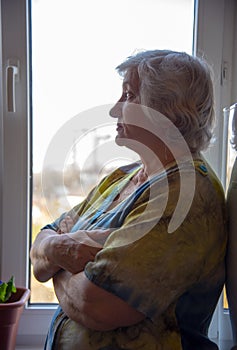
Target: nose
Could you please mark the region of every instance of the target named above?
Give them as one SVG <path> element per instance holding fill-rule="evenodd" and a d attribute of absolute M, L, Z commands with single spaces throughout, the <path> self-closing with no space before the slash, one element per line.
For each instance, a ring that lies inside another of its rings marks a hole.
<path fill-rule="evenodd" d="M 110 109 L 109 114 L 110 116 L 114 118 L 118 118 L 122 116 L 122 105 L 123 103 L 119 101 Z"/>

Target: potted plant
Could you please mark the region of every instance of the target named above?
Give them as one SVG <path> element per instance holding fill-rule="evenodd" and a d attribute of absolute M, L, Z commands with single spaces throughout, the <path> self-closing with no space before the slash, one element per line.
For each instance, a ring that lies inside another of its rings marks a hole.
<path fill-rule="evenodd" d="M 14 281 L 13 275 L 8 282 L 4 282 L 0 281 L 0 339 L 1 349 L 8 350 L 15 350 L 16 338 L 20 317 L 26 303 L 30 296 L 30 290 L 26 288 L 22 287 L 16 287 Z"/>

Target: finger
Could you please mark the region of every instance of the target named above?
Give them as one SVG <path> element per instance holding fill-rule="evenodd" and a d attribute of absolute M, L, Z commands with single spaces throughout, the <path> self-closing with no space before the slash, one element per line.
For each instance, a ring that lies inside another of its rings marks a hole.
<path fill-rule="evenodd" d="M 67 233 L 68 231 L 69 233 L 74 225 L 73 219 L 69 216 L 66 216 L 64 220 L 65 222 L 65 224 L 67 228 Z"/>
<path fill-rule="evenodd" d="M 64 233 L 68 232 L 67 231 L 67 225 L 65 219 L 63 219 L 60 223 L 60 230 Z"/>

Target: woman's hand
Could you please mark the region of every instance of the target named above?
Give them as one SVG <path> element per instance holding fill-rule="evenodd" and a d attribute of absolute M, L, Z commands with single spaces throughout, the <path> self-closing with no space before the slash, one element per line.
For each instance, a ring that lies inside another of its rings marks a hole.
<path fill-rule="evenodd" d="M 53 277 L 58 271 L 62 269 L 74 274 L 83 271 L 85 266 L 89 261 L 93 261 L 95 256 L 103 247 L 103 245 L 108 236 L 112 232 L 109 230 L 101 230 L 85 231 L 81 230 L 71 233 L 59 234 L 52 230 L 42 230 L 36 238 L 32 246 L 30 254 L 32 263 L 34 268 L 34 274 L 37 280 L 44 282 Z"/>
<path fill-rule="evenodd" d="M 64 218 L 64 219 L 60 221 L 58 231 L 57 229 L 57 233 L 61 234 L 65 233 L 69 233 L 74 225 L 75 223 L 73 219 L 73 218 L 68 215 Z"/>
<path fill-rule="evenodd" d="M 84 270 L 85 265 L 90 261 L 93 261 L 95 256 L 103 247 L 105 241 L 111 232 L 111 230 L 104 230 L 95 230 L 89 231 L 79 230 L 75 232 L 69 233 L 62 235 L 59 243 L 55 242 L 54 253 L 53 251 L 54 256 L 53 260 L 55 264 L 59 265 L 62 269 L 74 274 L 78 273 Z"/>
<path fill-rule="evenodd" d="M 51 259 L 54 264 L 58 266 L 62 269 L 67 271 L 73 274 L 83 271 L 85 266 L 89 261 L 93 261 L 95 256 L 103 247 L 103 246 L 92 239 L 87 235 L 86 231 L 78 231 L 74 233 L 68 233 L 61 235 L 59 235 L 59 239 L 55 239 L 50 251 L 47 254 L 51 256 Z"/>
<path fill-rule="evenodd" d="M 82 238 L 86 240 L 86 236 L 88 238 L 88 242 L 91 242 L 92 245 L 97 247 L 99 245 L 98 244 L 103 246 L 106 240 L 111 233 L 113 231 L 110 229 L 98 229 L 94 230 L 79 230 L 75 232 L 69 233 L 68 235 L 74 239 L 80 241 Z"/>

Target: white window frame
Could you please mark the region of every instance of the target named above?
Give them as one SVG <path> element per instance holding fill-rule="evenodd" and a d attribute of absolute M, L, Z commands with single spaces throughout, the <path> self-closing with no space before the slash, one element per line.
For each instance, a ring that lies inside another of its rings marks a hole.
<path fill-rule="evenodd" d="M 15 274 L 17 286 L 28 286 L 28 272 L 26 268 L 29 258 L 29 244 L 28 240 L 29 224 L 29 202 L 30 180 L 31 176 L 29 166 L 30 152 L 29 154 L 30 110 L 29 92 L 30 84 L 29 57 L 29 49 L 28 44 L 29 40 L 28 0 L 2 0 L 0 9 L 1 18 L 0 66 L 2 74 L 0 93 L 1 102 L 0 106 L 0 131 L 1 137 L 0 160 L 0 200 L 1 236 L 0 245 L 1 249 L 0 276 L 4 280 Z M 17 344 L 39 346 L 43 344 L 50 320 L 54 312 L 53 307 L 25 308 L 21 320 L 18 333 Z M 8 112 L 7 99 L 7 69 L 8 65 L 18 66 L 18 74 L 15 80 L 15 112 Z"/>
<path fill-rule="evenodd" d="M 30 171 L 27 165 L 30 156 L 28 144 L 29 136 L 29 118 L 30 106 L 28 94 L 30 85 L 30 74 L 28 66 L 29 59 L 28 50 L 28 24 L 27 20 L 28 4 L 27 0 L 0 0 L 0 16 L 1 20 L 0 35 L 0 65 L 2 76 L 0 83 L 0 140 L 1 144 L 0 151 L 0 223 L 1 227 L 0 248 L 0 277 L 6 279 L 14 273 L 18 285 L 28 285 L 28 279 L 26 267 L 29 257 L 29 247 L 27 237 L 29 221 L 29 212 L 27 192 L 29 191 Z M 222 108 L 236 102 L 232 99 L 236 94 L 237 89 L 235 81 L 237 81 L 236 66 L 237 57 L 233 55 L 237 48 L 236 40 L 237 36 L 237 26 L 234 22 L 234 16 L 237 6 L 235 0 L 200 0 L 196 2 L 197 12 L 195 49 L 197 53 L 203 53 L 214 69 L 215 81 L 216 109 L 218 120 L 216 131 L 216 142 L 206 156 L 224 182 L 224 174 L 223 169 L 224 157 L 222 153 L 223 141 L 222 129 L 223 125 Z M 54 308 L 47 306 L 43 307 L 30 307 L 25 309 L 20 322 L 17 344 L 25 345 L 42 346 Z M 16 113 L 8 112 L 6 104 L 6 70 L 8 64 L 19 64 L 19 75 L 15 82 L 16 102 Z M 216 337 L 219 333 L 219 339 L 231 339 L 228 313 L 224 313 L 221 305 L 217 311 L 213 323 L 211 335 Z M 227 70 L 227 78 L 223 80 L 222 69 L 224 65 Z M 231 81 L 231 74 L 236 78 Z M 13 24 L 11 30 L 7 29 Z"/>

